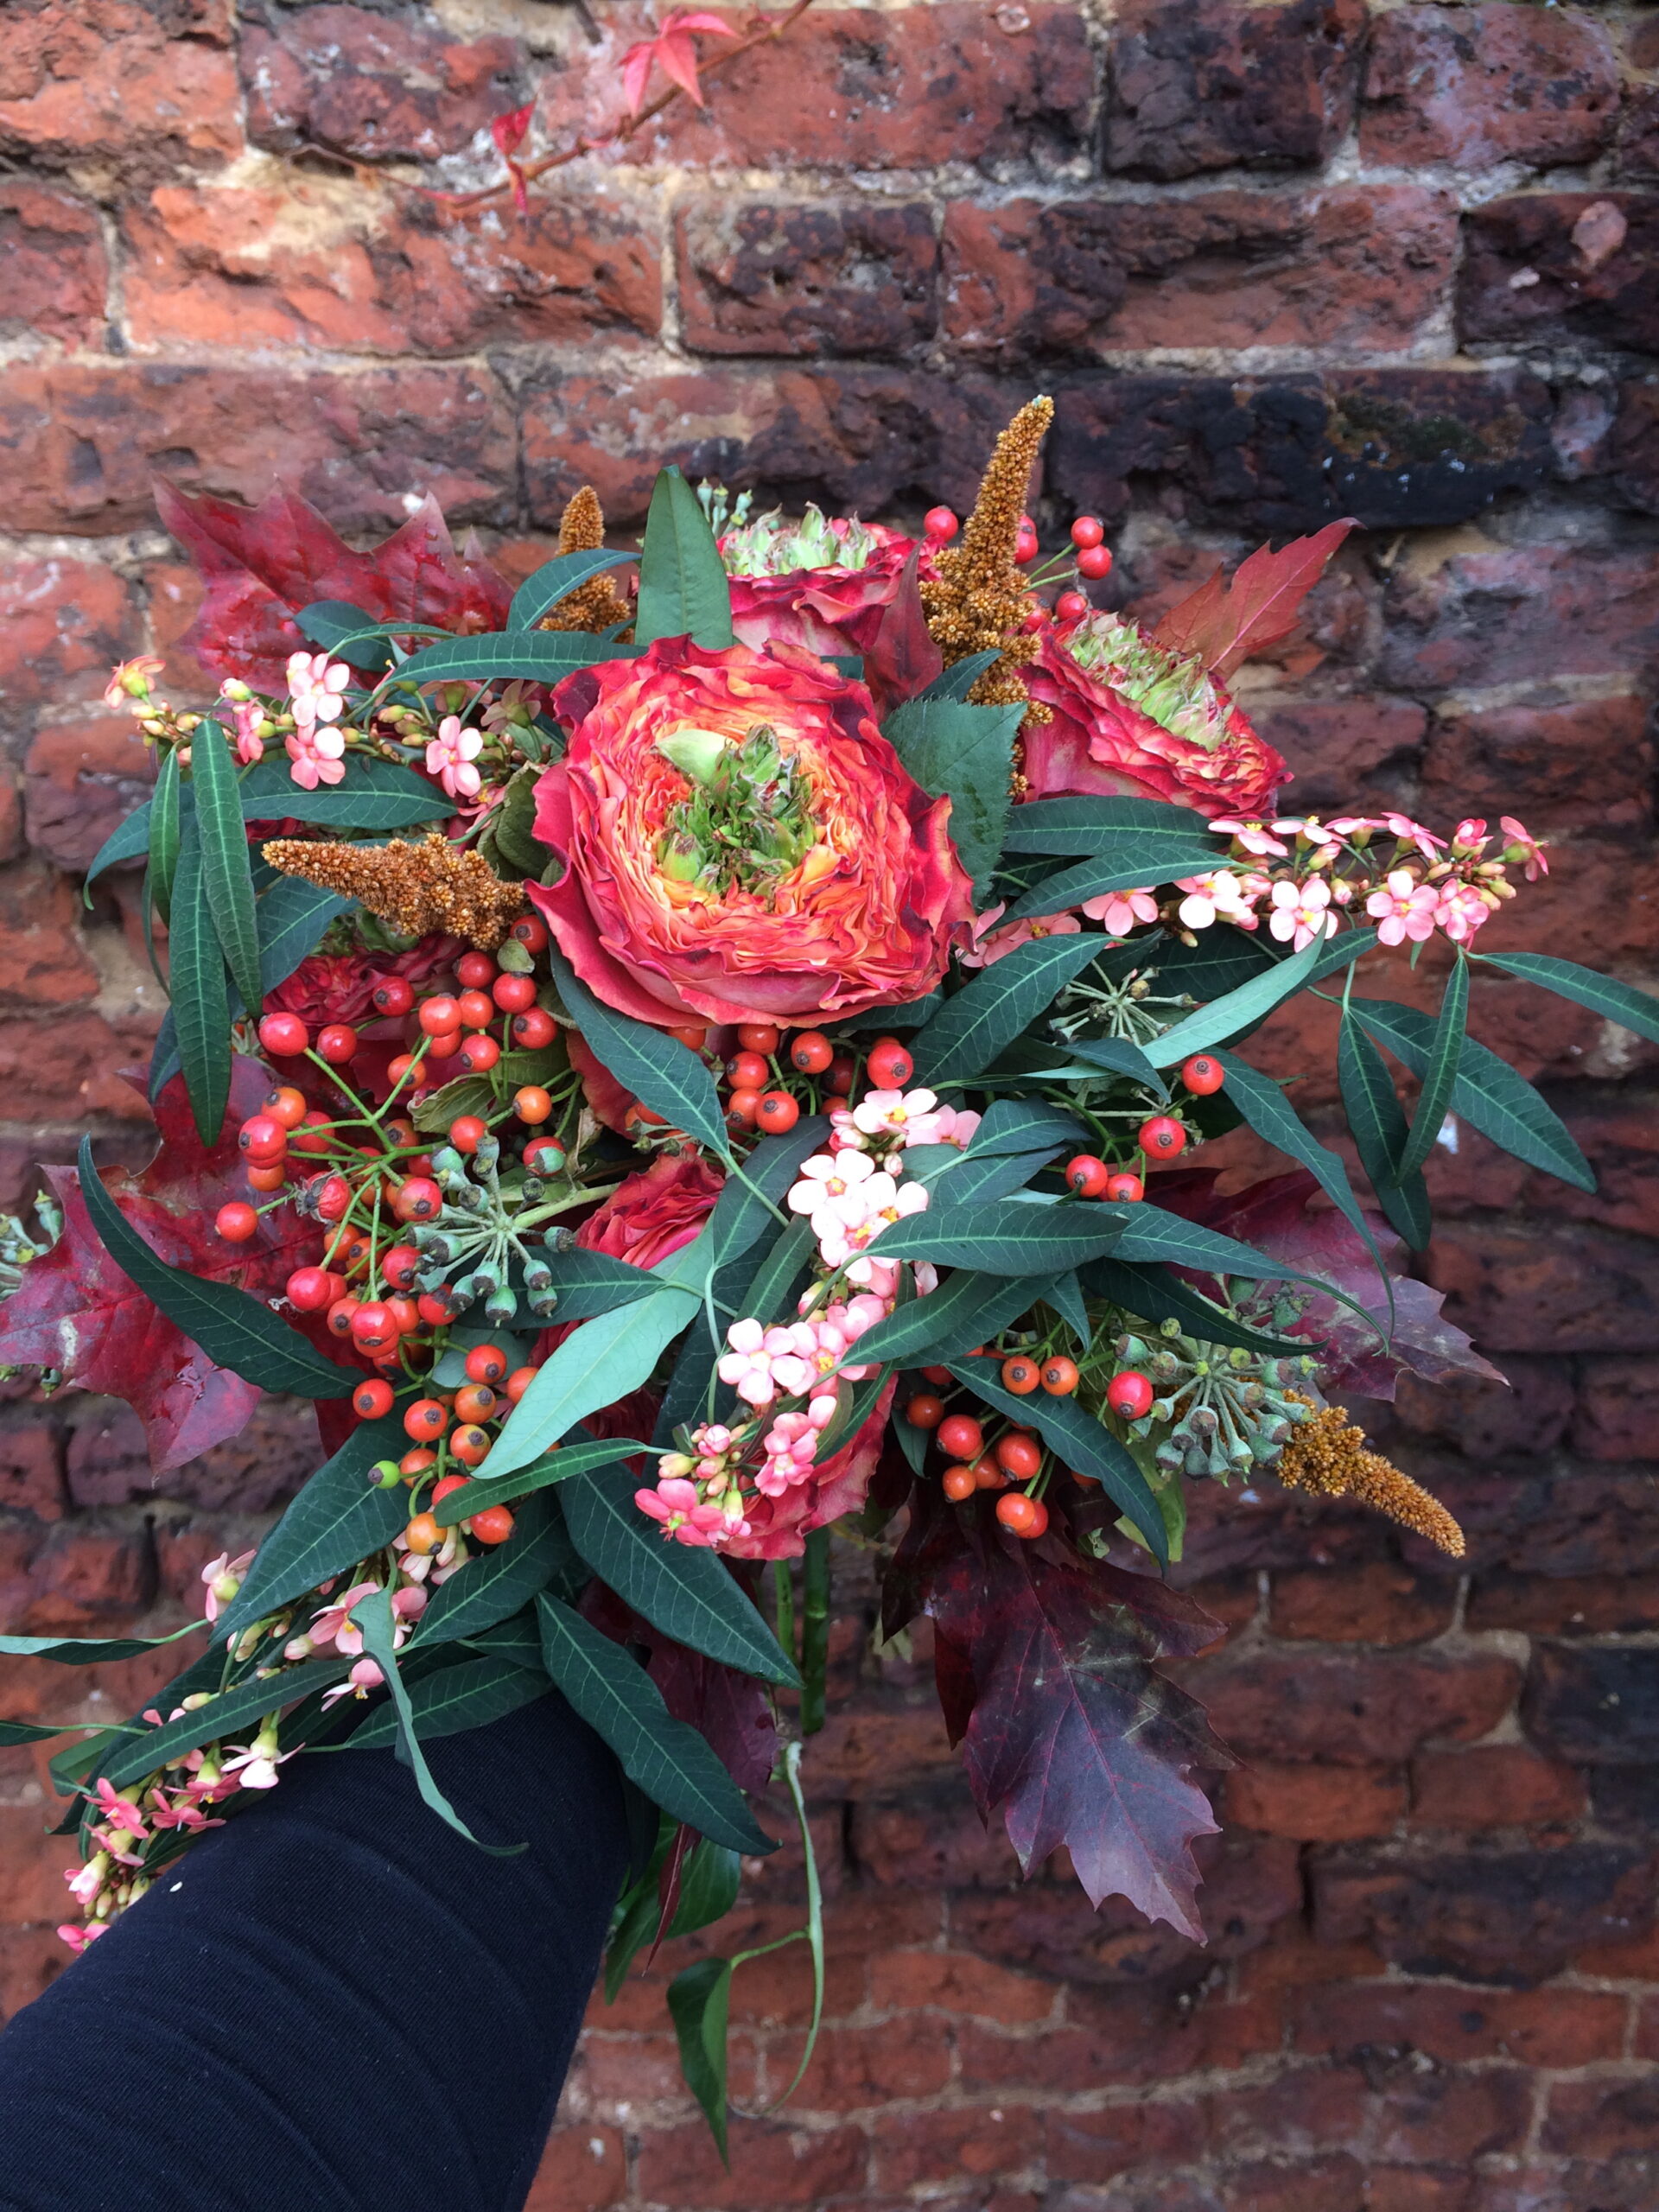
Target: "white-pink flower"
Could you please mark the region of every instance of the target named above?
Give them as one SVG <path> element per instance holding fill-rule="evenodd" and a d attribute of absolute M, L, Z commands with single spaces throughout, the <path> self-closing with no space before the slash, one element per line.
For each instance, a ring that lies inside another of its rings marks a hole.
<path fill-rule="evenodd" d="M 1471 817 L 1462 820 L 1454 830 L 1452 842 L 1453 849 L 1472 855 L 1481 852 L 1489 840 L 1486 819 Z"/>
<path fill-rule="evenodd" d="M 1051 936 L 1078 933 L 1082 925 L 1075 914 L 1064 912 L 1043 916 L 1030 916 L 997 928 L 989 928 L 1004 910 L 1000 905 L 976 920 L 974 949 L 959 955 L 963 967 L 978 968 L 995 963 L 1025 943 Z"/>
<path fill-rule="evenodd" d="M 902 1144 L 937 1142 L 940 1117 L 937 1096 L 931 1090 L 920 1088 L 902 1093 L 895 1090 L 869 1090 L 852 1112 L 855 1128 L 868 1136 L 887 1135 Z"/>
<path fill-rule="evenodd" d="M 1315 877 L 1300 885 L 1282 880 L 1273 884 L 1268 931 L 1277 940 L 1291 940 L 1294 951 L 1303 949 L 1315 938 L 1333 933 L 1338 925 L 1338 917 L 1330 911 L 1331 888 L 1324 880 Z"/>
<path fill-rule="evenodd" d="M 1211 831 L 1230 836 L 1248 852 L 1259 857 L 1285 857 L 1288 849 L 1274 836 L 1265 823 L 1255 820 L 1214 819 L 1208 825 Z"/>
<path fill-rule="evenodd" d="M 293 782 L 307 791 L 315 790 L 320 783 L 334 786 L 344 780 L 345 738 L 341 732 L 329 726 L 299 728 L 285 740 L 285 750 L 291 761 L 290 776 Z"/>
<path fill-rule="evenodd" d="M 1176 887 L 1186 894 L 1179 904 L 1179 918 L 1185 927 L 1195 930 L 1207 928 L 1220 918 L 1244 927 L 1255 926 L 1255 918 L 1240 876 L 1225 869 L 1179 880 Z"/>
<path fill-rule="evenodd" d="M 1138 924 L 1156 921 L 1158 914 L 1157 902 L 1151 887 L 1113 892 L 1083 902 L 1083 912 L 1088 918 L 1102 921 L 1108 934 L 1122 938 Z"/>
<path fill-rule="evenodd" d="M 790 1188 L 786 1202 L 791 1211 L 810 1217 L 828 1205 L 830 1199 L 842 1198 L 852 1186 L 866 1179 L 876 1171 L 868 1154 L 849 1147 L 833 1154 L 813 1154 L 803 1162 L 799 1171 L 800 1179 Z"/>
<path fill-rule="evenodd" d="M 477 798 L 481 787 L 481 774 L 474 764 L 484 743 L 479 730 L 463 728 L 459 716 L 451 715 L 441 721 L 437 735 L 425 747 L 425 765 L 428 774 L 437 779 L 447 793 L 453 798 Z"/>
<path fill-rule="evenodd" d="M 264 758 L 264 709 L 259 702 L 247 694 L 247 686 L 227 678 L 221 687 L 221 700 L 230 708 L 234 728 L 236 753 L 244 766 L 256 763 Z"/>
<path fill-rule="evenodd" d="M 1372 893 L 1366 900 L 1366 913 L 1378 919 L 1378 941 L 1394 947 L 1408 938 L 1414 942 L 1425 942 L 1433 933 L 1440 896 L 1433 887 L 1421 885 L 1405 868 L 1390 872 L 1383 886 Z"/>
<path fill-rule="evenodd" d="M 343 710 L 343 695 L 351 680 L 351 671 L 345 663 L 331 663 L 326 652 L 309 654 L 301 652 L 291 655 L 285 668 L 292 713 L 296 724 L 302 729 L 338 721 Z"/>
<path fill-rule="evenodd" d="M 111 710 L 124 709 L 142 717 L 152 712 L 150 687 L 153 678 L 162 671 L 164 660 L 156 655 L 139 655 L 114 667 L 103 702 Z"/>
<path fill-rule="evenodd" d="M 204 1605 L 204 1616 L 209 1623 L 218 1620 L 220 1611 L 235 1599 L 255 1555 L 251 1548 L 232 1561 L 224 1552 L 202 1568 L 200 1578 L 207 1591 Z"/>
<path fill-rule="evenodd" d="M 1383 823 L 1395 836 L 1402 842 L 1414 844 L 1423 857 L 1433 861 L 1438 852 L 1444 849 L 1446 841 L 1437 836 L 1408 817 L 1396 812 L 1386 815 L 1382 819 Z"/>
<path fill-rule="evenodd" d="M 1494 908 L 1478 889 L 1466 883 L 1454 882 L 1441 887 L 1434 921 L 1453 942 L 1467 943 L 1488 918 Z"/>

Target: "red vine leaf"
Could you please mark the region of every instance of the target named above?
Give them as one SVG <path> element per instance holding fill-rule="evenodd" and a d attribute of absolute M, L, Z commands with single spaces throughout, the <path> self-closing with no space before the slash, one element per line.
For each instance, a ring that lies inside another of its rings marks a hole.
<path fill-rule="evenodd" d="M 45 1170 L 64 1212 L 64 1231 L 54 1248 L 26 1268 L 17 1291 L 0 1306 L 0 1362 L 59 1368 L 75 1386 L 125 1399 L 143 1422 L 153 1466 L 158 1473 L 180 1466 L 243 1429 L 262 1395 L 257 1387 L 214 1363 L 141 1293 L 106 1252 L 92 1225 L 73 1166 Z M 122 1167 L 102 1170 L 102 1179 L 121 1211 L 164 1260 L 210 1281 L 225 1282 L 257 1294 L 279 1294 L 293 1269 L 317 1259 L 321 1233 L 286 1205 L 262 1217 L 259 1232 L 247 1245 L 229 1245 L 216 1235 L 213 1220 L 221 1204 L 250 1195 L 234 1131 L 258 1106 L 271 1082 L 269 1071 L 250 1058 L 234 1057 L 226 1137 L 209 1151 L 200 1143 L 181 1077 L 165 1087 L 156 1108 L 160 1146 L 151 1163 L 136 1176 Z"/>
<path fill-rule="evenodd" d="M 504 627 L 511 592 L 489 564 L 461 560 L 435 500 L 429 494 L 396 533 L 369 552 L 354 551 L 306 500 L 288 491 L 275 492 L 254 508 L 209 495 L 189 496 L 159 482 L 155 492 L 162 521 L 194 561 L 207 586 L 203 604 L 183 643 L 216 675 L 238 676 L 259 690 L 282 692 L 289 655 L 314 647 L 292 617 L 312 601 L 334 598 L 359 606 L 376 620 L 400 618 L 471 634 Z"/>
<path fill-rule="evenodd" d="M 1192 1767 L 1230 1764 L 1193 1699 L 1155 1672 L 1156 1659 L 1191 1656 L 1215 1640 L 1221 1627 L 1188 1599 L 1155 1580 L 1101 1563 L 1056 1564 L 1008 1539 L 976 1558 L 962 1549 L 932 1573 L 926 1608 L 935 1622 L 936 1665 L 942 1704 L 982 1815 L 1002 1810 L 1010 1840 L 1026 1872 L 1065 1845 L 1092 1904 L 1119 1893 L 1146 1915 L 1202 1941 L 1193 1897 L 1200 1875 L 1190 1844 L 1217 1828 L 1203 1793 L 1187 1778 Z"/>
<path fill-rule="evenodd" d="M 1332 523 L 1311 537 L 1295 540 L 1275 552 L 1264 546 L 1249 556 L 1225 584 L 1220 569 L 1164 615 L 1153 633 L 1154 642 L 1179 655 L 1197 655 L 1204 666 L 1224 681 L 1240 664 L 1288 634 L 1295 625 L 1302 602 L 1357 520 L 1348 518 Z"/>

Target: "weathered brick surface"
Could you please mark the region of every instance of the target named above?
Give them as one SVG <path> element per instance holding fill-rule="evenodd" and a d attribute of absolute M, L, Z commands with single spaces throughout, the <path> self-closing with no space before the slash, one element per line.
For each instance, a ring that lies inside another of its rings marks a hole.
<path fill-rule="evenodd" d="M 157 1014 L 127 870 L 79 902 L 78 872 L 146 778 L 130 725 L 101 703 L 109 663 L 153 648 L 180 698 L 214 688 L 181 648 L 199 588 L 154 528 L 150 478 L 250 499 L 285 480 L 350 534 L 383 533 L 429 489 L 518 577 L 540 561 L 569 493 L 591 480 L 621 533 L 638 526 L 661 458 L 772 499 L 914 521 L 936 498 L 965 507 L 993 434 L 1033 388 L 1055 392 L 1059 417 L 1032 502 L 1048 546 L 1080 509 L 1109 519 L 1118 563 L 1101 597 L 1154 616 L 1225 560 L 1348 513 L 1363 524 L 1287 639 L 1237 679 L 1248 711 L 1291 761 L 1299 809 L 1520 817 L 1552 840 L 1552 871 L 1489 934 L 1659 985 L 1651 712 L 1659 653 L 1658 21 L 1645 4 L 1335 0 L 970 0 L 813 11 L 630 139 L 552 178 L 529 213 L 445 202 L 491 175 L 490 120 L 532 101 L 531 155 L 621 113 L 617 60 L 652 20 L 631 0 L 575 10 L 242 0 L 28 0 L 0 13 L 0 1204 L 27 1203 L 35 1160 L 67 1160 L 88 1125 L 112 1160 L 145 1156 L 143 1106 L 113 1071 L 143 1060 Z M 1654 1667 L 1659 1637 L 1659 1049 L 1488 969 L 1477 976 L 1473 1029 L 1541 1084 L 1598 1175 L 1587 1193 L 1508 1159 L 1467 1125 L 1429 1166 L 1443 1227 L 1426 1269 L 1511 1380 L 1363 1408 L 1389 1452 L 1458 1512 L 1470 1549 L 1454 1563 L 1363 1512 L 1261 1486 L 1196 1489 L 1180 1580 L 1224 1622 L 1225 1647 L 1181 1671 L 1241 1761 L 1212 1781 L 1224 1833 L 1198 1844 L 1207 1948 L 1079 1895 L 1062 1854 L 1024 1882 L 1001 1824 L 977 1820 L 937 1714 L 927 1624 L 876 1651 L 865 1559 L 842 1556 L 830 1713 L 806 1767 L 831 1939 L 823 2050 L 785 2115 L 734 2125 L 728 2175 L 677 2082 L 664 1987 L 713 1938 L 674 1944 L 591 2019 L 531 2212 L 825 2205 L 857 2212 L 1652 2212 L 1659 2024 Z M 207 1559 L 252 1542 L 315 1463 L 308 1408 L 272 1404 L 232 1443 L 158 1481 L 124 1408 L 10 1386 L 0 1414 L 0 1628 L 97 1634 L 186 1618 Z M 42 1761 L 0 1748 L 0 2015 L 32 1998 L 60 1967 L 60 1851 L 43 1840 Z M 746 1965 L 733 1988 L 733 2088 L 759 2109 L 793 2073 L 812 1999 L 800 1945 Z M 0 1659 L 0 1711 L 106 1719 L 150 1700 L 175 1663 L 169 1655 L 62 1675 Z M 1300 1004 L 1251 1046 L 1337 1143 L 1330 1009 Z M 794 1847 L 767 1862 L 718 1948 L 766 1944 L 799 1924 L 803 1877 Z M 1371 956 L 1363 989 L 1431 1008 L 1445 965 Z"/>

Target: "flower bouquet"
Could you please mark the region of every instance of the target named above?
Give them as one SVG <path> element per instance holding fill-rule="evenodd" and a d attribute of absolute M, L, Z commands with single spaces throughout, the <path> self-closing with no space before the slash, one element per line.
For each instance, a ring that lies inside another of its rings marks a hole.
<path fill-rule="evenodd" d="M 887 1635 L 929 1616 L 944 1712 L 982 1815 L 1000 1815 L 1026 1868 L 1065 1846 L 1081 1883 L 1196 1936 L 1192 1840 L 1214 1828 L 1192 1770 L 1226 1758 L 1158 1662 L 1202 1649 L 1216 1625 L 1160 1577 L 1180 1553 L 1188 1485 L 1267 1481 L 1363 1503 L 1456 1554 L 1452 1516 L 1368 1445 L 1333 1394 L 1391 1397 L 1398 1374 L 1492 1373 L 1403 1265 L 1431 1229 L 1423 1168 L 1449 1115 L 1580 1188 L 1591 1179 L 1573 1140 L 1537 1093 L 1465 1031 L 1471 982 L 1488 964 L 1659 1038 L 1653 999 L 1558 958 L 1476 950 L 1487 919 L 1548 865 L 1522 825 L 1284 813 L 1285 766 L 1224 688 L 1240 662 L 1284 636 L 1348 525 L 1249 559 L 1146 628 L 1090 602 L 1111 560 L 1091 517 L 1046 562 L 1026 502 L 1051 404 L 1033 401 L 1002 435 L 967 519 L 933 509 L 919 537 L 852 519 L 786 518 L 664 470 L 637 550 L 610 549 L 592 493 L 571 500 L 556 556 L 517 588 L 455 553 L 430 508 L 374 553 L 353 552 L 296 499 L 249 512 L 164 493 L 163 515 L 207 579 L 194 649 L 223 684 L 208 712 L 178 711 L 153 693 L 158 662 L 128 663 L 111 682 L 157 751 L 155 795 L 107 842 L 91 873 L 142 861 L 146 929 L 165 938 L 170 1001 L 147 1081 L 161 1144 L 144 1171 L 49 1169 L 48 1243 L 14 1236 L 0 1357 L 130 1401 L 163 1471 L 238 1431 L 266 1390 L 315 1402 L 322 1462 L 257 1551 L 206 1570 L 206 1647 L 143 1712 L 57 1754 L 84 1946 L 207 1827 L 242 1815 L 313 1746 L 399 1747 L 435 1815 L 458 1826 L 422 1748 L 558 1688 L 615 1751 L 643 1818 L 607 1961 L 612 1989 L 643 1944 L 717 1920 L 736 1898 L 743 1857 L 775 1848 L 748 1796 L 781 1779 L 810 1860 L 800 1757 L 822 1718 L 836 1525 L 877 1554 Z M 1333 1004 L 1341 1101 L 1376 1211 L 1240 1043 L 1298 992 Z M 671 1993 L 692 2086 L 722 2133 L 728 1960 L 702 1959 Z M 1362 955 L 1412 962 L 1437 938 L 1450 948 L 1439 1014 L 1355 989 Z M 1285 1156 L 1286 1172 L 1230 1195 L 1192 1156 L 1241 1123 Z M 0 1647 L 77 1664 L 149 1645 L 8 1637 Z M 822 1923 L 810 1871 L 808 1941 L 823 1990 Z M 1408 1116 L 1390 1060 L 1418 1080 Z"/>

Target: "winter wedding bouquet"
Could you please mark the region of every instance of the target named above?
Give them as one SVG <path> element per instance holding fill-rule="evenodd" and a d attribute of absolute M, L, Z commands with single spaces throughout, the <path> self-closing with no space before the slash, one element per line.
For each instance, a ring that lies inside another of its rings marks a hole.
<path fill-rule="evenodd" d="M 613 1749 L 645 1817 L 607 1961 L 610 1987 L 657 1934 L 707 1926 L 735 1900 L 743 1857 L 774 1848 L 748 1797 L 780 1783 L 809 1852 L 809 1944 L 822 1992 L 822 1940 L 799 1764 L 823 1710 L 836 1525 L 877 1556 L 887 1635 L 930 1617 L 942 1706 L 977 1802 L 1032 1868 L 1063 1846 L 1092 1900 L 1113 1892 L 1195 1936 L 1193 1840 L 1214 1828 L 1192 1771 L 1226 1758 L 1158 1662 L 1211 1642 L 1216 1625 L 1160 1577 L 1180 1550 L 1188 1484 L 1268 1482 L 1363 1503 L 1457 1554 L 1458 1525 L 1329 1399 L 1487 1367 L 1402 1263 L 1430 1234 L 1423 1166 L 1450 1114 L 1534 1166 L 1589 1188 L 1583 1157 L 1542 1098 L 1465 1028 L 1471 978 L 1489 964 L 1659 1039 L 1654 1000 L 1558 958 L 1478 950 L 1486 924 L 1547 861 L 1522 825 L 1285 812 L 1286 766 L 1224 688 L 1238 664 L 1287 633 L 1345 524 L 1213 578 L 1151 629 L 1094 607 L 1080 588 L 1110 569 L 1098 521 L 1076 518 L 1065 559 L 1043 560 L 1026 501 L 1051 404 L 1034 400 L 1001 437 L 970 515 L 930 512 L 921 539 L 855 519 L 789 518 L 663 471 L 638 548 L 609 550 L 592 492 L 570 501 L 557 556 L 517 588 L 457 556 L 430 506 L 374 553 L 353 552 L 294 499 L 257 511 L 164 493 L 163 516 L 207 578 L 194 650 L 223 684 L 204 714 L 168 706 L 145 658 L 111 680 L 156 752 L 155 794 L 107 842 L 92 872 L 143 863 L 143 913 L 171 994 L 148 1081 L 161 1144 L 144 1171 L 49 1169 L 45 1228 L 0 1313 L 0 1358 L 131 1402 L 163 1473 L 239 1430 L 265 1390 L 315 1401 L 322 1462 L 257 1551 L 207 1567 L 201 1653 L 143 1712 L 57 1754 L 83 1946 L 205 1829 L 242 1814 L 312 1746 L 397 1747 L 435 1815 L 458 1826 L 423 1747 L 558 1688 Z M 1240 1045 L 1297 992 L 1332 1003 L 1341 1102 L 1377 1209 Z M 722 2131 L 728 1960 L 703 1957 L 671 1993 L 690 2083 Z M 1286 1172 L 1228 1196 L 1192 1156 L 1241 1122 L 1286 1157 Z M 1354 986 L 1444 940 L 1439 1014 Z M 8 1637 L 0 1649 L 83 1663 L 149 1644 Z M 1391 1061 L 1418 1082 L 1408 1116 Z"/>

